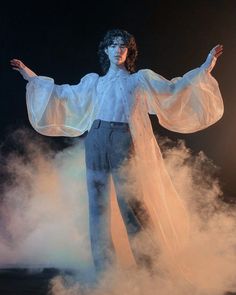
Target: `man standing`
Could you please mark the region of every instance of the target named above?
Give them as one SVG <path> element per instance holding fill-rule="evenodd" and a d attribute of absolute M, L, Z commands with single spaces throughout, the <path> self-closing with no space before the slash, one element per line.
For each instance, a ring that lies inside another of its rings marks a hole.
<path fill-rule="evenodd" d="M 109 201 L 110 184 L 111 176 L 114 183 L 118 203 L 127 231 L 134 256 L 138 265 L 144 265 L 150 267 L 151 263 L 149 256 L 136 247 L 133 242 L 140 233 L 147 231 L 148 235 L 169 263 L 181 270 L 182 266 L 178 264 L 178 252 L 183 248 L 188 236 L 188 214 L 183 203 L 178 196 L 166 171 L 160 151 L 152 131 L 148 113 L 156 113 L 161 125 L 171 130 L 184 133 L 193 132 L 203 129 L 215 123 L 223 115 L 223 103 L 217 83 L 210 73 L 215 64 L 216 60 L 222 53 L 223 48 L 220 44 L 213 48 L 202 66 L 189 72 L 182 77 L 168 80 L 148 69 L 135 72 L 135 63 L 137 55 L 137 49 L 134 37 L 126 31 L 120 30 L 111 30 L 106 33 L 99 46 L 99 57 L 105 76 L 100 76 L 95 73 L 88 74 L 76 85 L 56 85 L 51 78 L 38 76 L 19 60 L 13 59 L 11 64 L 15 70 L 19 71 L 28 82 L 27 87 L 27 103 L 29 118 L 32 125 L 39 133 L 50 136 L 77 136 L 89 130 L 85 142 L 87 185 L 89 200 L 89 220 L 91 245 L 94 264 L 98 273 L 102 273 L 112 261 L 113 247 L 110 230 Z M 129 179 L 135 178 L 131 190 Z M 131 163 L 132 169 L 123 170 Z"/>

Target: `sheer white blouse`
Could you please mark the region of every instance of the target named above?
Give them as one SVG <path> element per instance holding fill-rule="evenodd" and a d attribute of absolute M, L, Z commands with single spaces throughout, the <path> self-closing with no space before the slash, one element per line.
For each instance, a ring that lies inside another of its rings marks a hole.
<path fill-rule="evenodd" d="M 140 96 L 145 97 L 145 102 L 148 108 L 143 110 L 153 114 L 157 114 L 161 125 L 173 131 L 185 133 L 198 131 L 216 122 L 223 115 L 223 104 L 217 82 L 210 74 L 210 67 L 213 61 L 208 57 L 207 61 L 199 68 L 191 71 L 181 77 L 168 80 L 156 73 L 148 69 L 138 71 L 137 73 L 131 74 L 124 70 L 120 70 L 115 73 L 111 70 L 104 76 L 100 77 L 95 73 L 90 73 L 83 77 L 78 85 L 55 85 L 53 79 L 48 77 L 38 76 L 31 77 L 27 86 L 27 105 L 30 122 L 37 131 L 42 134 L 52 136 L 77 136 L 90 129 L 92 122 L 96 119 L 100 119 L 108 121 L 128 122 L 133 110 L 134 106 L 141 101 Z"/>

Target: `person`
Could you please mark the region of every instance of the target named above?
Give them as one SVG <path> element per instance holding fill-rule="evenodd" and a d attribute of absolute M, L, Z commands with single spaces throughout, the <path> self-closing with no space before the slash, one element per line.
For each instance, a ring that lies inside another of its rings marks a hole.
<path fill-rule="evenodd" d="M 103 77 L 93 73 L 85 75 L 77 85 L 55 85 L 53 78 L 38 76 L 18 59 L 12 59 L 10 63 L 14 70 L 19 71 L 28 82 L 27 87 L 27 106 L 29 119 L 34 129 L 41 134 L 49 136 L 78 136 L 88 131 L 85 141 L 85 147 L 87 186 L 89 201 L 89 219 L 91 246 L 94 264 L 98 274 L 104 272 L 112 262 L 113 244 L 111 239 L 109 206 L 110 187 L 112 178 L 120 211 L 124 221 L 133 253 L 137 264 L 151 266 L 150 256 L 135 246 L 136 237 L 141 233 L 147 231 L 151 240 L 165 259 L 170 269 L 184 272 L 183 268 L 178 260 L 178 255 L 183 248 L 188 238 L 189 225 L 187 208 L 178 195 L 166 170 L 159 147 L 153 133 L 148 114 L 156 114 L 161 125 L 168 129 L 176 132 L 187 133 L 195 132 L 206 128 L 219 120 L 223 113 L 223 103 L 217 81 L 212 77 L 211 72 L 223 50 L 223 45 L 218 45 L 213 48 L 202 65 L 180 77 L 168 80 L 149 69 L 135 71 L 135 64 L 137 56 L 137 48 L 134 36 L 124 30 L 116 29 L 107 32 L 99 46 L 99 58 L 104 73 Z"/>

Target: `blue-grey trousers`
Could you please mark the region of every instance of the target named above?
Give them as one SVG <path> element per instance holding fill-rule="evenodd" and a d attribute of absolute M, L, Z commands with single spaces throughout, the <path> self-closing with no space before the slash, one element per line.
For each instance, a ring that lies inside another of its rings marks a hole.
<path fill-rule="evenodd" d="M 110 202 L 109 198 L 110 184 L 111 176 L 113 180 L 118 203 L 121 213 L 129 238 L 132 239 L 143 227 L 148 218 L 143 218 L 145 215 L 141 203 L 137 200 L 136 196 L 130 196 L 130 192 L 124 188 L 128 182 L 127 176 L 122 173 L 120 168 L 122 164 L 127 163 L 132 155 L 133 151 L 133 145 L 128 123 L 116 122 L 110 122 L 99 120 L 95 120 L 85 140 L 87 184 L 89 199 L 89 221 L 91 245 L 94 264 L 97 272 L 102 272 L 113 262 L 114 250 L 111 237 L 110 226 Z M 143 257 L 132 248 L 136 262 L 143 260 Z"/>

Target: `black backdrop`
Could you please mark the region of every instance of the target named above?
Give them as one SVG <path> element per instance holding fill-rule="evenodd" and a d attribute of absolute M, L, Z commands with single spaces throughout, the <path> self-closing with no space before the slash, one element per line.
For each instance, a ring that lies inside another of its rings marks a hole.
<path fill-rule="evenodd" d="M 178 1 L 164 0 L 128 1 L 113 1 L 90 1 L 38 2 L 32 1 L 28 3 L 22 1 L 15 3 L 11 1 L 1 4 L 0 17 L 1 42 L 0 61 L 1 108 L 0 127 L 1 145 L 2 149 L 17 149 L 17 145 L 11 146 L 10 133 L 19 128 L 31 128 L 28 121 L 25 103 L 25 87 L 26 83 L 17 72 L 10 70 L 9 61 L 12 57 L 21 59 L 38 74 L 53 77 L 58 84 L 66 83 L 77 84 L 82 76 L 90 72 L 100 72 L 96 51 L 99 41 L 107 29 L 114 28 L 123 28 L 134 34 L 137 40 L 139 51 L 139 57 L 137 68 L 150 68 L 169 79 L 183 74 L 189 70 L 198 66 L 204 61 L 210 49 L 218 43 L 224 44 L 224 53 L 213 72 L 220 85 L 225 104 L 225 115 L 218 123 L 207 129 L 193 134 L 184 135 L 171 132 L 159 126 L 157 118 L 151 117 L 155 132 L 161 135 L 166 135 L 173 139 L 185 139 L 187 146 L 197 153 L 201 150 L 220 167 L 220 177 L 225 195 L 236 200 L 236 181 L 235 177 L 236 159 L 236 138 L 235 134 L 236 118 L 236 0 L 206 0 Z M 45 138 L 44 140 L 56 143 L 62 148 L 67 139 L 59 138 Z M 41 136 L 35 132 L 31 131 L 34 136 Z"/>

